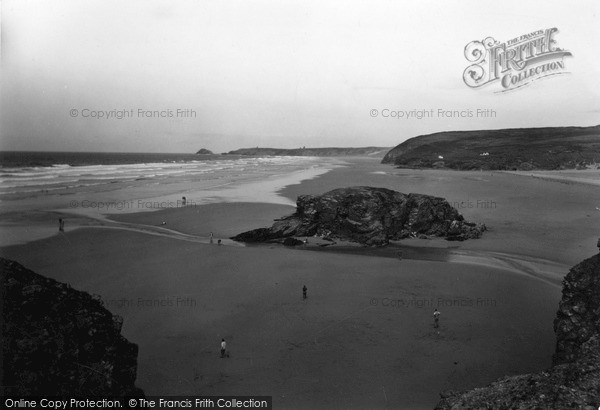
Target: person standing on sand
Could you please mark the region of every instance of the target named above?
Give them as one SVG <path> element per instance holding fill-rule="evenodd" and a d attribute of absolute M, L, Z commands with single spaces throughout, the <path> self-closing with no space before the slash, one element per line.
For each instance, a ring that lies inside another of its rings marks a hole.
<path fill-rule="evenodd" d="M 224 338 L 223 337 L 220 348 L 221 354 L 221 358 L 223 358 L 225 357 L 226 349 L 226 343 Z"/>
<path fill-rule="evenodd" d="M 59 231 L 62 232 L 64 231 L 64 220 L 61 218 L 59 218 Z"/>
<path fill-rule="evenodd" d="M 434 327 L 437 328 L 439 327 L 439 317 L 441 313 L 437 309 L 434 309 L 434 314 L 433 312 L 434 320 Z"/>
<path fill-rule="evenodd" d="M 213 242 L 213 234 L 211 231 L 209 236 L 210 240 L 211 245 Z"/>
<path fill-rule="evenodd" d="M 303 291 L 303 299 L 306 299 L 307 297 L 307 288 L 305 284 L 302 289 Z"/>

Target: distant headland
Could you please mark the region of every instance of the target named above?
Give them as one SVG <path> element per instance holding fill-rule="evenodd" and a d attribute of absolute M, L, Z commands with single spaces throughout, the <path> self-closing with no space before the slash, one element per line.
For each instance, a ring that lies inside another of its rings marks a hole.
<path fill-rule="evenodd" d="M 306 148 L 306 147 L 290 149 L 274 148 L 262 148 L 258 147 L 252 148 L 242 148 L 225 153 L 222 155 L 234 155 L 255 156 L 259 155 L 270 156 L 315 156 L 320 157 L 343 156 L 358 156 L 383 154 L 390 149 L 387 147 L 374 147 L 338 147 L 316 148 Z"/>

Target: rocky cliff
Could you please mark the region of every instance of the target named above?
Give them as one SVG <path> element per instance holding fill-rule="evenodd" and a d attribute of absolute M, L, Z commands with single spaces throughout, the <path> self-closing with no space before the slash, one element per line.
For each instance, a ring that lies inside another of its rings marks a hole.
<path fill-rule="evenodd" d="M 600 255 L 595 255 L 572 268 L 563 281 L 562 298 L 554 325 L 557 341 L 552 367 L 540 373 L 507 377 L 499 380 L 486 387 L 464 392 L 450 392 L 442 393 L 442 399 L 435 409 L 490 408 L 498 409 L 561 408 L 597 409 L 600 404 Z"/>
<path fill-rule="evenodd" d="M 406 194 L 383 188 L 361 187 L 334 189 L 320 196 L 304 195 L 298 197 L 296 212 L 292 215 L 276 221 L 272 227 L 258 229 L 242 233 L 232 238 L 237 241 L 252 242 L 280 241 L 286 238 L 297 237 L 319 236 L 356 242 L 363 244 L 380 246 L 388 244 L 390 240 L 398 240 L 414 236 L 432 236 L 445 237 L 450 240 L 461 240 L 480 237 L 486 226 L 466 222 L 456 209 L 449 205 L 445 199 L 421 194 Z"/>
<path fill-rule="evenodd" d="M 600 336 L 600 254 L 583 261 L 572 268 L 563 281 L 562 297 L 554 324 L 554 328 L 557 338 L 556 352 L 553 358 L 554 364 L 569 363 L 578 359 L 582 354 L 581 347 L 594 336 Z"/>
<path fill-rule="evenodd" d="M 135 387 L 138 347 L 121 336 L 122 319 L 104 308 L 99 298 L 73 289 L 67 285 L 34 273 L 16 262 L 0 258 L 0 271 L 2 286 L 2 395 L 13 396 L 61 396 L 80 397 L 103 396 L 108 397 L 143 396 L 143 392 Z"/>
<path fill-rule="evenodd" d="M 600 163 L 600 126 L 592 127 L 556 127 L 442 132 L 419 136 L 409 139 L 392 149 L 384 157 L 381 163 L 388 163 L 407 168 L 448 168 L 460 170 L 482 169 L 491 170 L 571 169 L 584 167 Z"/>

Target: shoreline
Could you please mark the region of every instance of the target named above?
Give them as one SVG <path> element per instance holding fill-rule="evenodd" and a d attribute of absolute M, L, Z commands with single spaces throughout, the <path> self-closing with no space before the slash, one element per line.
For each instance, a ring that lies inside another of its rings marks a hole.
<path fill-rule="evenodd" d="M 301 183 L 306 180 L 318 177 L 345 163 L 341 159 L 325 159 L 324 164 L 312 165 L 309 168 L 268 175 L 266 180 L 240 180 L 202 187 L 195 191 L 184 191 L 168 192 L 160 196 L 147 196 L 134 200 L 128 199 L 122 194 L 113 195 L 110 201 L 101 200 L 105 193 L 99 192 L 76 196 L 69 200 L 69 208 L 64 208 L 64 200 L 58 196 L 49 201 L 45 201 L 42 206 L 27 200 L 24 205 L 28 213 L 18 209 L 15 203 L 10 202 L 2 208 L 3 221 L 0 225 L 0 246 L 24 245 L 32 241 L 49 238 L 58 234 L 56 221 L 61 217 L 67 220 L 67 229 L 83 227 L 96 223 L 107 223 L 111 221 L 111 217 L 125 214 L 156 213 L 166 210 L 174 210 L 211 204 L 220 204 L 245 202 L 295 206 L 295 201 L 283 196 L 278 193 L 287 186 Z M 183 207 L 180 196 L 184 192 L 188 198 L 188 204 Z M 34 214 L 28 219 L 27 214 Z"/>
<path fill-rule="evenodd" d="M 558 182 L 568 184 L 579 184 L 596 186 L 600 186 L 600 170 L 596 169 L 586 169 L 582 170 L 563 170 L 549 171 L 543 170 L 521 171 L 501 171 L 511 174 L 529 177 L 547 181 Z"/>
<path fill-rule="evenodd" d="M 38 212 L 38 216 L 45 220 L 44 215 L 62 216 L 68 219 L 68 230 L 84 228 L 97 229 L 119 229 L 202 243 L 209 243 L 209 235 L 212 231 L 224 244 L 236 246 L 273 246 L 268 244 L 262 245 L 248 245 L 228 240 L 229 236 L 248 230 L 270 225 L 272 221 L 294 212 L 296 196 L 308 185 L 321 186 L 330 185 L 331 180 L 338 180 L 333 172 L 346 173 L 350 167 L 359 164 L 359 173 L 363 167 L 376 169 L 370 171 L 370 175 L 381 176 L 397 175 L 389 165 L 379 163 L 379 159 L 370 157 L 349 157 L 345 162 L 336 157 L 334 166 L 297 170 L 290 173 L 270 175 L 269 181 L 241 182 L 228 189 L 219 197 L 209 196 L 206 203 L 192 205 L 136 211 L 121 211 L 114 208 L 112 212 L 102 213 L 95 209 L 56 209 Z M 482 239 L 450 244 L 444 241 L 408 239 L 392 244 L 389 248 L 372 249 L 352 244 L 329 246 L 325 243 L 326 248 L 310 247 L 305 250 L 392 257 L 400 250 L 404 253 L 403 258 L 426 261 L 438 261 L 477 264 L 529 275 L 554 285 L 560 282 L 560 272 L 566 271 L 570 265 L 560 262 L 555 258 L 539 258 L 528 253 L 496 252 L 488 247 L 469 246 Z M 198 224 L 190 226 L 188 220 L 193 213 L 214 213 L 220 207 L 231 208 L 238 229 L 221 231 L 217 225 L 199 232 Z M 46 239 L 61 234 L 45 224 L 37 230 L 27 221 L 15 222 L 9 218 L 5 220 L 2 230 L 13 227 L 21 230 L 25 225 L 30 239 L 24 242 L 19 235 L 8 241 L 4 240 L 0 246 L 25 245 L 29 242 Z M 253 206 L 261 208 L 264 217 L 245 222 L 238 208 Z M 517 172 L 505 172 L 521 176 L 530 176 Z M 433 243 L 442 244 L 436 247 L 432 248 Z M 545 273 L 543 267 L 551 273 Z M 453 171 L 465 173 L 469 171 Z"/>

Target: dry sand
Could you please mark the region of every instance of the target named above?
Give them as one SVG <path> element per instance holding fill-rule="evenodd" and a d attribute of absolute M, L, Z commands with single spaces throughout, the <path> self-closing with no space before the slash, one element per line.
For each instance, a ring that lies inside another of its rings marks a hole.
<path fill-rule="evenodd" d="M 215 239 L 270 224 L 273 219 L 292 213 L 293 207 L 283 205 L 232 203 L 114 216 L 115 220 L 139 227 L 139 232 L 102 222 L 27 244 L 1 248 L 1 255 L 16 260 L 36 272 L 71 284 L 74 288 L 101 295 L 110 310 L 124 317 L 124 336 L 139 346 L 138 385 L 149 394 L 234 394 L 273 395 L 275 408 L 432 408 L 443 390 L 482 386 L 504 375 L 538 371 L 549 366 L 555 342 L 552 324 L 561 294 L 555 271 L 569 266 L 597 251 L 594 247 L 600 212 L 591 210 L 600 202 L 598 189 L 578 184 L 570 185 L 502 173 L 462 173 L 450 171 L 404 171 L 381 165 L 372 159 L 351 159 L 352 166 L 334 170 L 315 179 L 285 188 L 281 193 L 291 199 L 302 193 L 320 193 L 333 188 L 355 185 L 385 186 L 404 192 L 419 192 L 447 197 L 451 201 L 496 201 L 496 208 L 475 207 L 460 209 L 468 220 L 486 223 L 490 228 L 483 239 L 458 244 L 439 241 L 409 241 L 404 247 L 444 248 L 454 262 L 446 262 L 417 259 L 405 259 L 348 252 L 314 252 L 271 246 L 220 246 L 206 243 L 208 232 L 215 232 Z M 219 359 L 220 338 L 226 338 L 232 357 Z M 439 305 L 442 316 L 439 330 L 432 327 L 432 310 Z M 303 302 L 300 288 L 308 286 L 308 299 Z"/>

